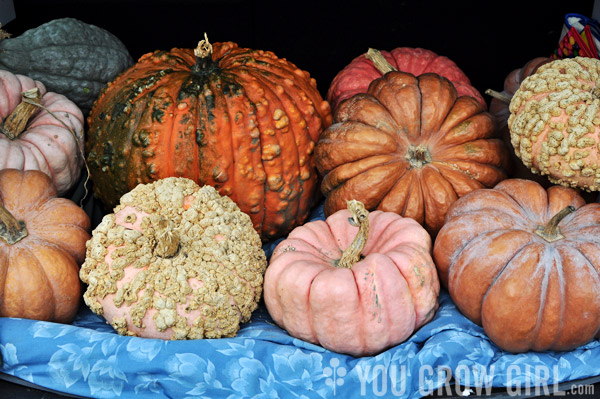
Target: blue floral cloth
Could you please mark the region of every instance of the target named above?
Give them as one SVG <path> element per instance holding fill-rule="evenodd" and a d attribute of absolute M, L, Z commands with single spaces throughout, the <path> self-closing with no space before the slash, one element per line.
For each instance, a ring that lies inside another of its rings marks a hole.
<path fill-rule="evenodd" d="M 292 337 L 273 323 L 263 304 L 254 314 L 250 322 L 243 325 L 235 338 L 210 339 L 190 341 L 168 341 L 120 336 L 100 318 L 83 306 L 72 325 L 11 318 L 0 318 L 0 350 L 3 362 L 0 371 L 43 387 L 73 395 L 98 398 L 181 398 L 364 398 L 379 397 L 418 398 L 433 392 L 456 394 L 447 382 L 453 379 L 472 388 L 472 393 L 486 393 L 494 387 L 507 387 L 515 394 L 547 390 L 551 391 L 560 383 L 600 375 L 600 343 L 594 341 L 573 351 L 514 354 L 503 352 L 488 339 L 481 328 L 468 320 L 459 312 L 446 292 L 442 291 L 440 308 L 433 320 L 415 333 L 407 341 L 376 356 L 359 358 L 338 354 Z M 319 207 L 312 215 L 312 219 L 324 218 Z M 270 254 L 276 242 L 264 248 Z"/>

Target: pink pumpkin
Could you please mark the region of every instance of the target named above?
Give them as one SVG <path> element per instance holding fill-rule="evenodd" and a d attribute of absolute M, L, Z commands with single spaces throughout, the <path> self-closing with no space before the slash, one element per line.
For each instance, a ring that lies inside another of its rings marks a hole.
<path fill-rule="evenodd" d="M 0 118 L 2 122 L 0 129 L 0 169 L 39 170 L 51 177 L 59 195 L 65 194 L 78 180 L 83 166 L 84 120 L 81 110 L 63 95 L 46 91 L 44 84 L 28 77 L 0 70 Z M 39 103 L 39 106 L 25 104 L 23 100 L 24 91 L 31 97 L 27 101 Z"/>
<path fill-rule="evenodd" d="M 313 221 L 297 228 L 275 248 L 264 278 L 264 300 L 271 317 L 292 336 L 321 346 L 332 351 L 358 356 L 374 355 L 407 339 L 413 332 L 431 319 L 438 307 L 439 282 L 435 266 L 431 257 L 431 238 L 424 228 L 411 218 L 404 218 L 395 213 L 378 211 L 369 213 L 359 201 L 349 201 L 349 209 L 340 210 L 323 221 Z"/>
<path fill-rule="evenodd" d="M 472 86 L 469 79 L 461 69 L 451 60 L 445 56 L 441 56 L 429 50 L 418 48 L 401 47 L 388 51 L 380 51 L 387 61 L 397 70 L 410 73 L 416 76 L 431 72 L 443 76 L 452 82 L 457 90 L 459 97 L 464 95 L 473 97 L 487 109 L 485 101 L 477 89 Z M 358 93 L 365 93 L 370 83 L 374 80 L 383 76 L 384 72 L 377 68 L 365 53 L 355 58 L 341 71 L 335 76 L 328 90 L 327 99 L 334 111 L 341 101 Z"/>

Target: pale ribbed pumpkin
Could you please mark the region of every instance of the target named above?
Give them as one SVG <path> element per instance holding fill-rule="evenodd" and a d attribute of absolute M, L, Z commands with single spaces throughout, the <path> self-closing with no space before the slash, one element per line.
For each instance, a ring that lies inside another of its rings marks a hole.
<path fill-rule="evenodd" d="M 0 317 L 17 317 L 66 323 L 72 321 L 79 307 L 81 296 L 81 284 L 79 278 L 79 267 L 85 258 L 87 241 L 90 237 L 90 219 L 84 211 L 69 199 L 56 197 L 56 189 L 49 177 L 45 174 L 37 170 L 23 171 L 12 169 L 0 170 Z"/>
<path fill-rule="evenodd" d="M 445 224 L 436 237 L 433 254 L 442 283 L 448 288 L 450 295 L 463 314 L 474 322 L 482 326 L 487 335 L 502 349 L 513 352 L 556 350 L 561 351 L 573 349 L 599 336 L 600 328 L 600 203 L 585 204 L 584 199 L 573 189 L 560 186 L 552 186 L 546 190 L 536 182 L 523 179 L 507 179 L 491 189 L 477 190 L 457 200 L 448 212 Z"/>
<path fill-rule="evenodd" d="M 67 193 L 78 181 L 83 165 L 84 127 L 84 118 L 80 109 L 63 95 L 47 91 L 43 84 L 28 77 L 0 70 L 0 118 L 2 122 L 0 129 L 0 169 L 38 170 L 50 175 L 60 195 Z M 39 106 L 26 104 L 26 101 L 37 103 Z"/>
<path fill-rule="evenodd" d="M 294 337 L 318 344 L 330 350 L 355 356 L 373 355 L 402 342 L 433 317 L 438 306 L 439 281 L 431 256 L 431 237 L 415 220 L 389 212 L 376 211 L 369 213 L 359 201 L 350 201 L 348 208 L 339 211 L 324 220 L 310 222 L 296 228 L 275 248 L 265 275 L 264 284 L 264 301 L 273 320 Z"/>
<path fill-rule="evenodd" d="M 430 50 L 419 48 L 400 47 L 389 51 L 379 51 L 394 69 L 409 73 L 416 76 L 426 73 L 435 73 L 449 79 L 456 88 L 459 95 L 473 96 L 483 107 L 487 107 L 485 101 L 477 89 L 472 86 L 470 80 L 455 62 L 444 56 L 439 55 Z M 335 76 L 328 90 L 327 97 L 334 111 L 341 101 L 358 93 L 366 92 L 370 83 L 384 74 L 371 60 L 368 52 L 357 57 Z"/>
<path fill-rule="evenodd" d="M 86 147 L 95 193 L 108 208 L 114 207 L 121 196 L 138 185 L 171 176 L 189 178 L 201 185 L 210 184 L 235 201 L 242 211 L 249 214 L 257 231 L 265 241 L 283 235 L 305 220 L 314 202 L 318 177 L 313 158 L 314 147 L 322 130 L 331 124 L 330 106 L 322 98 L 309 74 L 270 52 L 241 48 L 232 42 L 210 44 L 203 40 L 197 49 L 177 49 L 146 54 L 132 67 L 110 84 L 94 105 L 89 118 L 89 133 Z"/>
<path fill-rule="evenodd" d="M 492 187 L 506 177 L 504 170 L 508 159 L 506 147 L 502 141 L 495 138 L 492 117 L 476 99 L 466 96 L 457 97 L 456 89 L 448 79 L 432 73 L 415 76 L 408 73 L 392 71 L 373 81 L 365 94 L 357 94 L 341 103 L 335 113 L 334 124 L 324 131 L 315 149 L 317 167 L 324 177 L 320 188 L 326 197 L 324 209 L 326 216 L 344 208 L 347 200 L 356 199 L 364 203 L 368 210 L 379 210 L 395 212 L 418 221 L 433 235 L 442 226 L 447 209 L 456 199 L 477 188 Z"/>

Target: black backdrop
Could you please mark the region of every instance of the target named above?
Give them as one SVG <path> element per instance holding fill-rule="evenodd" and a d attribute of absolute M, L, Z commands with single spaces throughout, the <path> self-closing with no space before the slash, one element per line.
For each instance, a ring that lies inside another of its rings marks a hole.
<path fill-rule="evenodd" d="M 473 85 L 483 93 L 488 88 L 501 90 L 505 75 L 535 56 L 547 56 L 556 48 L 566 12 L 592 16 L 594 0 L 540 1 L 488 0 L 472 1 L 400 1 L 382 0 L 350 1 L 302 0 L 298 1 L 178 0 L 15 0 L 16 19 L 3 27 L 14 36 L 55 18 L 72 17 L 108 30 L 114 34 L 126 45 L 134 59 L 153 50 L 168 50 L 174 47 L 193 48 L 206 31 L 210 41 L 233 41 L 244 47 L 273 51 L 277 56 L 286 58 L 312 74 L 323 96 L 337 72 L 370 47 L 387 50 L 402 46 L 425 48 L 453 59 L 470 78 Z"/>

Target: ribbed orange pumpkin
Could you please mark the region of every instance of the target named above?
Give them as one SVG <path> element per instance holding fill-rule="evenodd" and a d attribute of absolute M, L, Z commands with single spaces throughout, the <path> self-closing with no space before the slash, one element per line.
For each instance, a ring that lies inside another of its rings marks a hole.
<path fill-rule="evenodd" d="M 9 317 L 17 317 L 66 323 L 72 321 L 79 307 L 81 296 L 81 284 L 79 278 L 79 267 L 83 262 L 86 252 L 86 243 L 90 236 L 90 219 L 84 211 L 69 199 L 56 197 L 57 191 L 50 177 L 41 171 L 34 170 L 22 171 L 14 169 L 0 170 L 0 316 Z"/>
<path fill-rule="evenodd" d="M 317 165 L 324 177 L 321 188 L 326 198 L 324 209 L 326 216 L 344 208 L 347 200 L 356 199 L 364 203 L 368 210 L 391 211 L 417 220 L 433 235 L 442 226 L 447 209 L 456 199 L 477 188 L 492 187 L 506 176 L 503 170 L 507 160 L 507 149 L 500 139 L 492 138 L 494 131 L 492 118 L 474 98 L 466 96 L 457 97 L 456 89 L 448 79 L 432 73 L 417 76 L 401 72 L 389 72 L 382 77 L 372 82 L 366 94 L 358 94 L 340 104 L 335 113 L 334 124 L 324 131 L 316 147 Z"/>
<path fill-rule="evenodd" d="M 513 352 L 556 350 L 569 350 L 589 342 L 600 334 L 600 249 L 598 245 L 600 234 L 600 203 L 585 204 L 584 199 L 573 189 L 555 185 L 546 190 L 536 182 L 523 179 L 507 179 L 491 189 L 477 190 L 456 201 L 448 212 L 446 222 L 436 238 L 433 254 L 440 278 L 458 307 L 469 319 L 482 326 L 489 337 L 501 348 Z"/>
<path fill-rule="evenodd" d="M 110 84 L 94 105 L 89 118 L 89 131 L 86 149 L 96 196 L 109 208 L 114 207 L 121 196 L 141 183 L 147 183 L 166 177 L 187 177 L 201 185 L 208 184 L 217 188 L 220 194 L 230 196 L 243 212 L 250 214 L 255 227 L 264 240 L 284 235 L 306 218 L 315 198 L 318 176 L 314 162 L 313 151 L 320 134 L 331 122 L 330 104 L 323 100 L 309 74 L 270 52 L 241 48 L 232 42 L 210 44 L 203 40 L 196 49 L 177 49 L 146 54 L 132 67 Z"/>

